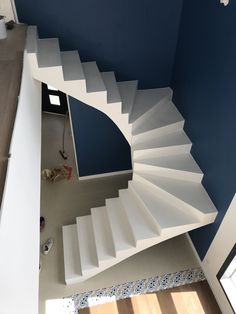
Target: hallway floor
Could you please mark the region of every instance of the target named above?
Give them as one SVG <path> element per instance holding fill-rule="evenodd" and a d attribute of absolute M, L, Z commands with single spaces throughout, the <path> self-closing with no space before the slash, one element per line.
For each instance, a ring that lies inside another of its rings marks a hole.
<path fill-rule="evenodd" d="M 75 223 L 75 217 L 90 214 L 90 207 L 104 206 L 105 198 L 116 197 L 118 194 L 118 189 L 126 188 L 131 175 L 122 175 L 83 181 L 78 181 L 75 170 L 76 167 L 73 150 L 73 145 L 70 128 L 68 123 L 66 131 L 65 142 L 65 149 L 69 156 L 67 164 L 72 166 L 74 171 L 73 178 L 69 181 L 63 181 L 51 183 L 42 180 L 41 197 L 41 215 L 45 216 L 46 222 L 45 228 L 41 234 L 41 244 L 51 236 L 54 240 L 54 245 L 47 256 L 42 256 L 42 269 L 40 273 L 40 314 L 46 314 L 45 307 L 46 301 L 65 297 L 75 293 L 83 292 L 126 282 L 179 271 L 197 267 L 199 266 L 185 235 L 177 237 L 148 249 L 132 257 L 88 280 L 80 284 L 66 286 L 64 282 L 64 271 L 62 237 L 62 226 Z M 64 163 L 58 152 L 61 147 L 62 132 L 64 120 L 62 116 L 49 114 L 44 113 L 42 127 L 42 169 L 54 167 Z"/>
<path fill-rule="evenodd" d="M 203 282 L 194 283 L 190 285 L 186 285 L 175 288 L 157 292 L 136 296 L 122 300 L 92 307 L 80 310 L 79 314 L 220 314 L 221 312 L 218 306 L 207 282 L 203 280 Z"/>

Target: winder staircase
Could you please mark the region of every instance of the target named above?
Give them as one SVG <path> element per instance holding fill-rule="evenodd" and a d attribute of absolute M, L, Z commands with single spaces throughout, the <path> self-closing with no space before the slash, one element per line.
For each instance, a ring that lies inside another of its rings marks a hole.
<path fill-rule="evenodd" d="M 81 62 L 77 51 L 61 52 L 58 39 L 39 39 L 36 27 L 31 25 L 28 29 L 27 42 L 27 54 L 33 77 L 40 81 L 53 86 L 67 94 L 103 112 L 112 119 L 120 129 L 131 146 L 133 169 L 133 179 L 129 181 L 128 188 L 119 191 L 119 197 L 111 199 L 106 199 L 105 206 L 91 209 L 91 215 L 76 218 L 76 224 L 63 226 L 63 236 L 65 275 L 65 284 L 74 284 L 85 280 L 97 274 L 131 256 L 149 247 L 173 237 L 208 224 L 214 222 L 217 211 L 201 183 L 203 177 L 203 173 L 191 155 L 190 151 L 192 145 L 190 140 L 183 130 L 184 122 L 183 118 L 172 102 L 172 90 L 168 88 L 141 90 L 137 89 L 137 81 L 117 82 L 113 72 L 100 72 L 95 62 Z"/>

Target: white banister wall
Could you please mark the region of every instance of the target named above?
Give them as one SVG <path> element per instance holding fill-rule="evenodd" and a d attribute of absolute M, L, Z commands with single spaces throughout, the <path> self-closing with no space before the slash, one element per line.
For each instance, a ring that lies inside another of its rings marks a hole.
<path fill-rule="evenodd" d="M 6 181 L 1 210 L 0 231 L 0 312 L 2 314 L 38 314 L 39 253 L 39 240 L 40 194 L 41 141 L 41 84 L 32 79 L 30 71 L 27 57 L 24 57 L 24 61 L 22 79 L 17 112 L 10 149 L 11 156 L 9 160 Z"/>

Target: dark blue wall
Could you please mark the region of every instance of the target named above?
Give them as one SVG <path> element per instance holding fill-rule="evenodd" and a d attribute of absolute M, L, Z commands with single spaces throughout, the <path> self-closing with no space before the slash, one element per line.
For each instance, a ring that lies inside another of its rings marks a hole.
<path fill-rule="evenodd" d="M 117 80 L 138 79 L 141 87 L 147 88 L 168 86 L 171 78 L 175 52 L 182 4 L 182 0 L 139 0 L 135 1 L 119 0 L 72 0 L 68 1 L 48 0 L 33 1 L 29 0 L 15 0 L 19 21 L 38 26 L 40 37 L 59 37 L 61 46 L 63 50 L 78 49 L 81 57 L 82 61 L 96 61 L 102 71 L 115 71 Z"/>
<path fill-rule="evenodd" d="M 130 147 L 123 135 L 114 123 L 106 115 L 99 111 L 71 97 L 69 99 L 76 149 L 80 176 L 85 176 L 132 169 L 131 160 Z"/>
<path fill-rule="evenodd" d="M 224 216 L 236 190 L 236 2 L 231 0 L 228 7 L 224 7 L 216 0 L 185 0 L 182 15 L 173 81 L 174 95 L 174 101 L 186 120 L 186 131 L 193 142 L 192 152 L 205 174 L 203 183 L 219 211 L 216 223 L 191 232 L 191 237 L 201 258 L 203 258 Z"/>

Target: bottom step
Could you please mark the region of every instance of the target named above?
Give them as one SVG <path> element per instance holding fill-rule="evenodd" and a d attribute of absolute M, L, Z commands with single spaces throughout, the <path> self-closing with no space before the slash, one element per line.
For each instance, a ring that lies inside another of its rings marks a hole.
<path fill-rule="evenodd" d="M 67 285 L 72 284 L 77 282 L 82 275 L 81 268 L 80 260 L 78 243 L 77 230 L 77 225 L 75 224 L 73 225 L 63 226 L 62 233 L 63 231 L 63 244 L 64 258 L 65 276 L 65 280 Z"/>

